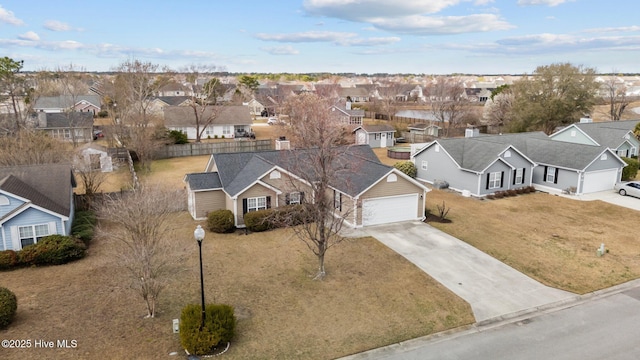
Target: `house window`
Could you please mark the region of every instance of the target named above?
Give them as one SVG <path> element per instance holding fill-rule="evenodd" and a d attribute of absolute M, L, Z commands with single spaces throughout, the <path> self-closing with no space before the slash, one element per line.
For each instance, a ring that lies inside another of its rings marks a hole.
<path fill-rule="evenodd" d="M 301 193 L 299 192 L 293 192 L 289 194 L 288 195 L 288 204 L 300 204 L 301 202 Z"/>
<path fill-rule="evenodd" d="M 230 135 L 231 133 L 231 126 L 227 125 L 226 125 L 224 126 L 223 127 L 223 135 Z"/>
<path fill-rule="evenodd" d="M 342 194 L 339 192 L 334 190 L 334 206 L 335 208 L 340 210 L 341 212 L 342 202 Z"/>
<path fill-rule="evenodd" d="M 275 170 L 270 173 L 270 179 L 280 179 L 281 177 L 281 173 L 279 171 Z"/>
<path fill-rule="evenodd" d="M 633 147 L 631 147 L 630 151 L 630 155 L 632 156 L 636 156 L 637 154 L 637 148 Z"/>
<path fill-rule="evenodd" d="M 627 155 L 627 150 L 617 150 L 617 155 L 621 157 L 626 157 Z M 606 155 L 606 154 L 601 155 L 604 157 L 605 157 L 604 159 L 602 159 L 602 156 L 601 159 L 602 160 L 607 160 L 606 159 Z"/>
<path fill-rule="evenodd" d="M 18 228 L 22 248 L 32 245 L 38 242 L 42 238 L 49 235 L 49 226 L 46 224 L 39 225 L 22 226 Z"/>
<path fill-rule="evenodd" d="M 428 166 L 428 161 L 424 160 L 421 162 L 421 166 L 422 170 L 427 170 Z"/>
<path fill-rule="evenodd" d="M 213 135 L 213 129 L 209 126 L 208 125 L 205 129 L 205 135 L 209 136 Z"/>
<path fill-rule="evenodd" d="M 602 154 L 600 158 L 600 160 L 607 160 L 607 156 L 606 154 Z M 626 150 L 622 150 L 622 153 L 625 154 L 626 154 Z M 623 156 L 625 155 L 620 155 Z M 620 151 L 619 152 L 620 154 Z"/>
<path fill-rule="evenodd" d="M 396 182 L 397 180 L 397 175 L 393 174 L 390 174 L 387 178 L 387 182 Z"/>
<path fill-rule="evenodd" d="M 266 197 L 262 196 L 264 197 L 247 198 L 247 212 L 249 212 L 267 209 L 267 204 Z"/>
<path fill-rule="evenodd" d="M 10 205 L 10 202 L 8 197 L 1 195 L 0 196 L 0 206 L 5 205 Z"/>
<path fill-rule="evenodd" d="M 376 140 L 380 140 L 380 135 L 382 134 L 378 133 L 375 133 L 374 135 L 374 139 Z"/>
<path fill-rule="evenodd" d="M 500 188 L 501 186 L 501 172 L 492 172 L 494 173 L 490 173 L 488 187 L 489 189 L 493 189 Z"/>
<path fill-rule="evenodd" d="M 553 167 L 547 167 L 546 172 L 545 180 L 546 182 L 555 183 L 557 182 L 557 168 Z"/>
<path fill-rule="evenodd" d="M 508 151 L 508 150 L 504 153 L 504 157 L 507 158 L 511 157 L 511 151 Z"/>
<path fill-rule="evenodd" d="M 524 168 L 519 168 L 515 170 L 514 183 L 516 185 L 523 184 L 524 172 Z"/>

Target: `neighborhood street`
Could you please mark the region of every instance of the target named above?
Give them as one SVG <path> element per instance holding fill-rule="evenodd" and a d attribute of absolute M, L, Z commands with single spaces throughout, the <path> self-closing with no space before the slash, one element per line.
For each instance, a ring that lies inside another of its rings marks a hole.
<path fill-rule="evenodd" d="M 586 296 L 576 303 L 485 326 L 477 326 L 468 330 L 447 335 L 436 335 L 410 341 L 344 358 L 350 360 L 373 359 L 423 360 L 434 359 L 444 360 L 449 359 L 461 360 L 465 359 L 482 360 L 507 359 L 523 360 L 532 359 L 580 359 L 585 360 L 614 359 L 625 360 L 638 359 L 640 355 L 640 326 L 640 282 L 633 281 L 617 287 L 621 291 L 611 290 L 600 295 Z"/>

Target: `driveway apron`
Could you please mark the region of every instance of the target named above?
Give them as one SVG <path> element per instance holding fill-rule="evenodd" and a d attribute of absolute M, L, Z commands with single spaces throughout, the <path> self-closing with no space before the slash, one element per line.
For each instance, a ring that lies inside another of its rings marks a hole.
<path fill-rule="evenodd" d="M 576 298 L 574 294 L 545 286 L 466 243 L 424 223 L 416 221 L 369 227 L 356 230 L 351 236 L 366 234 L 375 238 L 410 261 L 470 304 L 477 322 L 488 320 L 549 304 Z"/>

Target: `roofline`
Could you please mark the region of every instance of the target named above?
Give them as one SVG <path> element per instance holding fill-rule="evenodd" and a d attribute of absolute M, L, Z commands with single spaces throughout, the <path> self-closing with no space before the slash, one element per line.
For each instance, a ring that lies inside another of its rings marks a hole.
<path fill-rule="evenodd" d="M 613 155 L 623 166 L 621 167 L 626 167 L 628 164 L 623 160 L 610 148 L 606 148 L 597 156 L 582 169 L 582 171 L 584 171 L 590 166 L 607 151 Z"/>
<path fill-rule="evenodd" d="M 596 146 L 602 146 L 590 136 L 583 130 L 581 129 L 574 123 L 575 124 L 570 124 L 570 125 L 560 130 L 553 134 L 549 135 L 549 138 L 552 138 L 558 134 L 559 134 L 565 131 L 571 127 L 572 127 L 578 130 L 590 140 L 593 141 Z"/>
<path fill-rule="evenodd" d="M 63 221 L 68 221 L 69 217 L 41 207 L 41 206 L 36 205 L 29 201 L 20 206 L 23 208 L 10 216 L 0 220 L 0 225 L 1 225 L 9 220 L 22 213 L 26 210 L 31 208 L 42 211 L 51 215 L 59 218 Z"/>
<path fill-rule="evenodd" d="M 399 175 L 405 179 L 416 185 L 426 192 L 432 191 L 417 181 L 396 168 L 392 167 L 390 170 L 368 187 L 353 197 L 355 199 L 357 199 L 376 185 L 382 181 L 382 179 L 388 177 L 392 173 Z"/>
<path fill-rule="evenodd" d="M 239 195 L 242 194 L 255 185 L 258 184 L 272 190 L 278 195 L 284 193 L 280 190 L 269 184 L 264 182 L 258 178 L 258 179 L 251 183 L 251 184 L 240 191 L 238 191 L 235 195 L 231 197 L 233 200 L 237 200 Z"/>

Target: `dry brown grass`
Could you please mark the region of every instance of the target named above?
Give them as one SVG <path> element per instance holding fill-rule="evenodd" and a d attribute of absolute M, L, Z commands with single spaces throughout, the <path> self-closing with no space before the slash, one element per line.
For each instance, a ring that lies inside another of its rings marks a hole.
<path fill-rule="evenodd" d="M 453 223 L 432 225 L 474 246 L 526 274 L 550 286 L 581 294 L 608 287 L 640 277 L 640 245 L 635 227 L 640 221 L 640 212 L 635 211 L 598 201 L 586 202 L 543 193 L 529 194 L 495 200 L 480 200 L 464 197 L 450 191 L 434 190 L 427 195 L 427 206 L 433 213 L 437 213 L 436 206 L 445 203 L 451 210 L 448 217 Z M 602 242 L 610 252 L 601 258 L 596 255 L 596 250 Z"/>
<path fill-rule="evenodd" d="M 247 235 L 241 233 L 221 235 L 208 233 L 203 245 L 206 297 L 208 302 L 219 302 L 233 305 L 239 318 L 236 337 L 225 359 L 330 359 L 472 323 L 473 316 L 467 304 L 400 256 L 372 238 L 349 239 L 327 253 L 327 278 L 323 281 L 311 281 L 311 275 L 315 273 L 315 257 L 288 229 Z M 144 320 L 145 304 L 129 290 L 124 271 L 109 260 L 116 246 L 107 239 L 96 239 L 91 245 L 88 258 L 62 266 L 24 269 L 0 273 L 0 286 L 6 286 L 16 293 L 19 303 L 17 317 L 9 329 L 1 332 L 2 338 L 51 340 L 74 339 L 79 344 L 76 349 L 46 349 L 2 350 L 2 359 L 46 358 L 51 359 L 158 359 L 180 349 L 178 335 L 171 333 L 171 319 L 178 318 L 182 307 L 188 303 L 199 303 L 199 275 L 197 246 L 191 235 L 196 224 L 185 212 L 175 218 L 175 241 L 192 255 L 160 298 L 158 318 Z"/>

